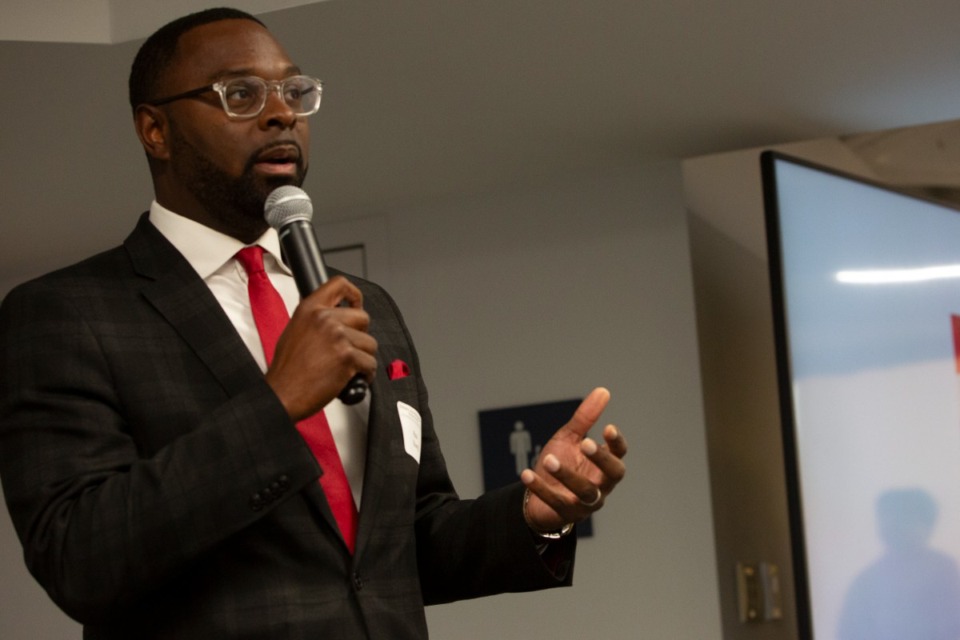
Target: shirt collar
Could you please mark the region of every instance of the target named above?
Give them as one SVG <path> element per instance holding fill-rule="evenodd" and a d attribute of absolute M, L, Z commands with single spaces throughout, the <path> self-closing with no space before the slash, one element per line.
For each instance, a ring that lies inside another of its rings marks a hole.
<path fill-rule="evenodd" d="M 149 220 L 174 246 L 180 252 L 203 279 L 207 278 L 229 261 L 245 245 L 236 239 L 169 210 L 154 200 L 150 205 Z M 292 273 L 282 260 L 279 239 L 276 230 L 271 227 L 252 244 L 260 246 L 273 257 L 276 264 L 287 274 Z"/>

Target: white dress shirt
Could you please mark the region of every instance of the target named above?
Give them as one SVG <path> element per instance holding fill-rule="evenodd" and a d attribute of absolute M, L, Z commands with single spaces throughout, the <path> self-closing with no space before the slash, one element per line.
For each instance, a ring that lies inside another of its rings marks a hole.
<path fill-rule="evenodd" d="M 266 359 L 251 310 L 247 288 L 247 273 L 234 255 L 245 246 L 240 241 L 173 212 L 153 200 L 148 219 L 186 259 L 208 286 L 262 370 L 267 371 Z M 362 402 L 348 407 L 335 398 L 324 409 L 356 503 L 359 509 L 363 481 L 370 399 L 368 394 Z M 299 303 L 300 297 L 292 274 L 281 258 L 280 244 L 276 231 L 270 227 L 254 244 L 264 248 L 264 266 L 268 277 L 283 299 L 290 316 Z"/>

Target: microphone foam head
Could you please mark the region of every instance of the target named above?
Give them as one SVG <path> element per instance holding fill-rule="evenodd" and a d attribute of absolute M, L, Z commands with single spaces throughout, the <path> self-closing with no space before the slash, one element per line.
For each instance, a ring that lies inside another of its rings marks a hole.
<path fill-rule="evenodd" d="M 277 188 L 270 193 L 264 204 L 264 217 L 271 227 L 278 229 L 292 221 L 301 220 L 311 221 L 313 213 L 312 203 L 306 192 L 295 186 L 285 185 Z"/>

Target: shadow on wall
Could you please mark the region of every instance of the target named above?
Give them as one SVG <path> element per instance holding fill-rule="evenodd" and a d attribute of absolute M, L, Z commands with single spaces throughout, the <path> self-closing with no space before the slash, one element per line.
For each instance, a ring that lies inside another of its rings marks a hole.
<path fill-rule="evenodd" d="M 960 573 L 954 558 L 929 546 L 938 515 L 937 505 L 929 493 L 922 489 L 904 488 L 886 491 L 877 500 L 877 526 L 885 548 L 883 554 L 856 577 L 846 597 L 840 620 L 838 637 L 842 640 L 954 640 L 960 637 Z"/>

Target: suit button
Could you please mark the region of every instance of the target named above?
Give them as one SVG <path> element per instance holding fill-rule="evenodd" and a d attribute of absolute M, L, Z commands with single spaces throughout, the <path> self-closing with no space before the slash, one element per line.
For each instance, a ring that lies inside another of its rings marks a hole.
<path fill-rule="evenodd" d="M 289 478 L 285 475 L 281 475 L 278 479 L 277 483 L 281 489 L 286 489 L 289 485 Z"/>
<path fill-rule="evenodd" d="M 353 586 L 356 591 L 360 591 L 363 589 L 364 585 L 363 581 L 359 573 L 360 572 L 354 572 L 353 577 Z"/>
<path fill-rule="evenodd" d="M 283 490 L 279 482 L 275 482 L 271 483 L 270 488 L 271 492 L 275 494 L 280 494 Z"/>
<path fill-rule="evenodd" d="M 249 503 L 250 507 L 255 511 L 259 511 L 265 506 L 265 502 L 262 496 L 258 493 L 254 493 L 251 497 Z"/>

